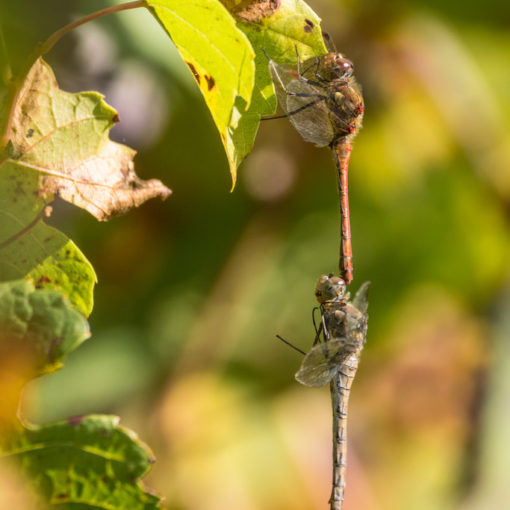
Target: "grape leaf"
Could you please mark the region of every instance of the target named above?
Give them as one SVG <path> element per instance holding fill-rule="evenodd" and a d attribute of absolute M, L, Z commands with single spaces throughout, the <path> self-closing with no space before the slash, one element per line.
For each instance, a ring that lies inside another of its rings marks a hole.
<path fill-rule="evenodd" d="M 90 336 L 88 324 L 84 316 L 71 305 L 68 300 L 57 291 L 41 289 L 37 289 L 29 282 L 25 280 L 17 280 L 12 282 L 0 283 L 0 352 L 7 352 L 18 346 L 22 346 L 31 353 L 37 375 L 54 371 L 60 367 L 64 358 Z"/>
<path fill-rule="evenodd" d="M 35 492 L 42 495 L 43 502 L 51 508 L 65 509 L 152 510 L 160 508 L 160 498 L 148 492 L 138 480 L 145 475 L 154 461 L 152 453 L 146 445 L 139 440 L 134 432 L 118 425 L 119 420 L 116 416 L 90 415 L 85 417 L 77 417 L 45 426 L 32 426 L 21 428 L 4 435 L 0 441 L 0 455 L 5 456 L 28 478 Z"/>
<path fill-rule="evenodd" d="M 128 147 L 111 141 L 108 137 L 109 130 L 118 119 L 117 112 L 106 104 L 100 94 L 93 92 L 70 93 L 60 90 L 50 67 L 40 58 L 33 65 L 23 83 L 13 112 L 10 130 L 10 139 L 2 164 L 11 163 L 17 170 L 30 169 L 38 174 L 38 195 L 50 200 L 54 194 L 86 210 L 100 220 L 109 220 L 113 215 L 121 214 L 153 197 L 166 198 L 171 191 L 158 180 L 143 181 L 135 175 L 133 168 L 134 151 Z"/>
<path fill-rule="evenodd" d="M 64 358 L 90 336 L 88 324 L 83 315 L 73 307 L 59 292 L 51 290 L 38 290 L 27 280 L 19 280 L 0 284 L 0 430 L 11 423 L 15 422 L 19 397 L 24 384 L 29 380 L 41 374 L 57 370 L 62 364 Z"/>
<path fill-rule="evenodd" d="M 153 13 L 175 44 L 195 79 L 204 97 L 218 130 L 228 158 L 232 177 L 234 184 L 236 179 L 236 169 L 246 152 L 233 138 L 233 134 L 250 103 L 254 81 L 254 53 L 246 36 L 236 28 L 235 22 L 223 5 L 217 0 L 196 0 L 192 2 L 181 0 L 146 0 Z"/>
<path fill-rule="evenodd" d="M 44 216 L 44 208 L 47 198 L 38 192 L 39 178 L 37 173 L 28 169 L 20 168 L 14 163 L 6 162 L 0 170 L 0 282 L 24 278 L 32 280 L 38 288 L 47 288 L 61 291 L 86 317 L 90 314 L 93 306 L 93 288 L 96 281 L 96 275 L 91 265 L 74 243 L 59 231 L 45 224 L 42 220 Z"/>

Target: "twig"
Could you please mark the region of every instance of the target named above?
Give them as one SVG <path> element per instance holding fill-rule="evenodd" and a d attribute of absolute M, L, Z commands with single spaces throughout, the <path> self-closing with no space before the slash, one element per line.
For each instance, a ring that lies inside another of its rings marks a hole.
<path fill-rule="evenodd" d="M 137 0 L 128 3 L 112 6 L 95 12 L 77 20 L 63 27 L 55 32 L 44 42 L 36 48 L 29 58 L 18 78 L 12 85 L 9 96 L 7 110 L 9 113 L 2 127 L 0 142 L 0 149 L 6 146 L 10 137 L 14 111 L 16 106 L 23 81 L 33 64 L 42 56 L 51 50 L 56 43 L 64 36 L 74 29 L 88 22 L 99 18 L 106 15 L 126 10 L 144 7 L 148 7 L 145 0 Z"/>

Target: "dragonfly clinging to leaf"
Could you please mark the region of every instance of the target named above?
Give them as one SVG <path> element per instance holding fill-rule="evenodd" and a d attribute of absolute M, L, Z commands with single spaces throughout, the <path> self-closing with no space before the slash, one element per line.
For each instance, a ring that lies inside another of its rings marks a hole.
<path fill-rule="evenodd" d="M 357 370 L 361 351 L 365 342 L 368 317 L 367 313 L 368 305 L 367 297 L 369 281 L 361 286 L 352 302 L 347 299 L 345 282 L 340 278 L 330 275 L 321 277 L 316 286 L 316 296 L 320 304 L 321 314 L 321 324 L 312 348 L 305 357 L 295 377 L 302 384 L 313 387 L 323 386 L 329 382 L 331 394 L 333 415 L 333 479 L 331 496 L 329 501 L 331 510 L 341 510 L 344 497 L 347 447 L 347 411 L 351 386 Z M 319 341 L 322 332 L 323 342 Z"/>
<path fill-rule="evenodd" d="M 268 56 L 271 75 L 275 86 L 278 103 L 286 114 L 268 118 L 288 117 L 303 139 L 320 147 L 332 147 L 337 171 L 341 221 L 340 268 L 341 277 L 347 285 L 353 280 L 352 252 L 348 194 L 348 166 L 352 148 L 351 141 L 361 126 L 364 109 L 364 104 L 360 88 L 353 75 L 353 63 L 339 53 L 333 52 L 322 56 L 311 58 L 301 62 L 298 54 L 296 69 L 275 62 Z"/>

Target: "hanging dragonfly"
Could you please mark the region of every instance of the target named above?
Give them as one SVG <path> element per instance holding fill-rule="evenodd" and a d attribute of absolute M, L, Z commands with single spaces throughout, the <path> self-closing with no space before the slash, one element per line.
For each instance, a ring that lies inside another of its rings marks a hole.
<path fill-rule="evenodd" d="M 330 382 L 333 416 L 333 477 L 331 497 L 329 501 L 331 510 L 341 510 L 344 498 L 347 450 L 347 414 L 350 391 L 358 366 L 361 352 L 366 338 L 368 315 L 368 304 L 367 297 L 369 282 L 362 284 L 351 304 L 348 300 L 349 296 L 345 293 L 345 282 L 340 278 L 330 275 L 321 277 L 316 286 L 316 297 L 320 304 L 321 314 L 321 323 L 312 348 L 305 357 L 295 377 L 302 384 L 312 387 L 320 387 Z M 319 341 L 322 332 L 323 342 Z"/>
<path fill-rule="evenodd" d="M 296 70 L 275 62 L 266 54 L 269 61 L 271 75 L 275 86 L 278 103 L 286 114 L 265 118 L 270 119 L 288 117 L 303 139 L 320 147 L 328 146 L 332 148 L 337 172 L 341 222 L 340 260 L 339 265 L 342 278 L 348 286 L 353 278 L 352 251 L 348 194 L 348 166 L 352 148 L 351 141 L 361 126 L 364 109 L 364 105 L 361 90 L 353 75 L 353 64 L 340 53 L 333 52 L 323 56 L 311 58 L 301 62 L 298 54 Z"/>

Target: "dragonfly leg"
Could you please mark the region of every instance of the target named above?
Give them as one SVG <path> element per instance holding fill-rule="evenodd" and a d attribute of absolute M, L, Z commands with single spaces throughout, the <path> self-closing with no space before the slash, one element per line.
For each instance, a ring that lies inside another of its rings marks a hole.
<path fill-rule="evenodd" d="M 262 50 L 264 54 L 270 63 L 274 62 L 273 61 L 273 59 L 269 56 L 264 47 L 263 46 Z"/>
<path fill-rule="evenodd" d="M 320 66 L 320 59 L 313 59 L 316 61 L 313 63 L 302 72 L 304 73 L 300 75 L 299 78 L 300 79 L 308 84 L 321 88 L 328 88 L 327 84 L 330 81 L 321 77 L 318 71 Z M 303 76 L 305 74 L 312 70 L 313 66 L 315 69 L 313 72 L 314 76 L 316 77 L 318 81 L 311 80 Z"/>
<path fill-rule="evenodd" d="M 312 80 L 309 79 L 302 75 L 297 72 L 290 70 L 289 72 L 299 80 L 304 82 L 315 87 L 320 88 L 326 89 L 328 85 L 324 85 L 323 83 Z M 324 80 L 320 79 L 324 82 L 328 80 Z"/>
<path fill-rule="evenodd" d="M 319 327 L 317 327 L 317 325 L 315 317 L 315 312 L 320 308 L 318 307 L 314 307 L 312 311 L 312 319 L 315 331 L 315 336 L 314 341 L 312 345 L 312 347 L 320 343 L 320 337 L 323 332 L 324 328 L 322 320 L 322 313 L 323 315 L 322 304 L 321 307 L 321 323 Z"/>
<path fill-rule="evenodd" d="M 324 334 L 325 342 L 328 342 L 330 339 L 330 335 L 329 331 L 327 327 L 325 315 L 323 314 L 322 313 L 321 321 Z"/>
<path fill-rule="evenodd" d="M 294 345 L 286 340 L 282 337 L 280 335 L 276 335 L 277 338 L 286 344 L 300 353 L 304 355 L 306 355 L 306 352 L 305 352 Z"/>
<path fill-rule="evenodd" d="M 299 80 L 303 81 L 308 84 L 321 88 L 328 88 L 321 83 L 326 81 L 319 77 L 317 70 L 319 65 L 319 61 L 320 60 L 316 59 L 316 70 L 314 74 L 319 78 L 320 82 L 316 82 L 305 77 L 304 73 L 308 72 L 313 66 L 308 67 L 305 71 L 301 72 L 301 61 L 297 45 L 295 45 L 296 56 L 297 62 L 297 73 L 293 73 L 291 70 L 291 74 L 294 74 Z"/>
<path fill-rule="evenodd" d="M 318 329 L 315 322 L 315 317 L 313 317 L 314 328 L 315 328 L 316 333 L 312 347 L 320 343 L 320 336 L 323 331 L 323 326 L 322 321 L 319 327 Z M 316 309 L 315 307 L 314 311 Z"/>
<path fill-rule="evenodd" d="M 285 118 L 296 114 L 301 112 L 306 109 L 322 101 L 322 95 L 321 98 L 306 104 L 301 107 L 286 114 L 279 115 L 273 116 L 263 116 L 262 115 L 261 120 L 272 120 L 281 118 Z M 296 94 L 288 94 L 291 95 L 298 95 Z M 308 96 L 304 96 L 302 97 L 306 97 Z"/>
<path fill-rule="evenodd" d="M 326 97 L 321 94 L 298 93 L 294 92 L 290 92 L 287 90 L 285 90 L 286 95 L 291 96 L 298 97 L 302 97 L 317 98 L 318 101 L 325 100 L 326 100 Z"/>
<path fill-rule="evenodd" d="M 319 81 L 320 82 L 324 82 L 328 81 L 326 80 L 320 76 L 319 71 L 319 61 L 317 58 L 316 63 L 315 70 L 314 74 L 315 76 Z"/>

